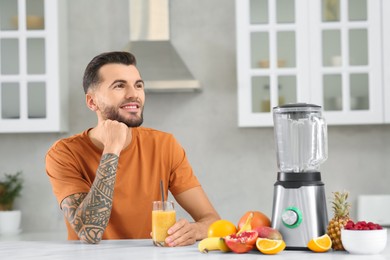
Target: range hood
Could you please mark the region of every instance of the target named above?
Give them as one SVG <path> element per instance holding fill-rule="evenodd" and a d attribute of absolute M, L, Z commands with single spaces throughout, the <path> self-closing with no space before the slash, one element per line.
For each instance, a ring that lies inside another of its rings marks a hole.
<path fill-rule="evenodd" d="M 130 41 L 125 50 L 134 54 L 137 59 L 137 66 L 145 83 L 145 91 L 195 91 L 200 89 L 200 84 L 193 76 L 183 61 L 170 41 L 169 20 L 169 0 L 129 0 Z"/>

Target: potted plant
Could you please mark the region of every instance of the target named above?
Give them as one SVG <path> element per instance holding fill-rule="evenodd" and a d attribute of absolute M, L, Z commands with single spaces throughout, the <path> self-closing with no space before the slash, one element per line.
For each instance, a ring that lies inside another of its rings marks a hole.
<path fill-rule="evenodd" d="M 5 174 L 3 178 L 0 181 L 0 233 L 4 234 L 8 234 L 17 233 L 20 231 L 21 211 L 19 210 L 14 210 L 14 200 L 19 196 L 23 187 L 23 180 L 21 176 L 22 172 L 18 172 L 14 174 Z"/>

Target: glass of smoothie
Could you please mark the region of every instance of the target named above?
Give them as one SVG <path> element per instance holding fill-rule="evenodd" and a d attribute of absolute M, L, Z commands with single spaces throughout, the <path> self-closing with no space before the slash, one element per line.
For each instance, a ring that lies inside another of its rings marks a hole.
<path fill-rule="evenodd" d="M 152 220 L 152 238 L 154 245 L 162 247 L 166 246 L 165 240 L 168 235 L 168 229 L 176 223 L 176 212 L 174 206 L 174 202 L 170 201 L 153 201 Z"/>

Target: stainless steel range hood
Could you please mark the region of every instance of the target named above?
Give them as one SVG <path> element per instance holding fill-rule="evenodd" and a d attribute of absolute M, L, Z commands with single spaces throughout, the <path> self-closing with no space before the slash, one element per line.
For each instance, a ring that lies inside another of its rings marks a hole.
<path fill-rule="evenodd" d="M 145 83 L 145 87 L 146 91 L 194 91 L 200 89 L 200 84 L 193 76 L 183 61 L 170 41 L 169 22 L 169 0 L 129 0 L 130 30 L 130 41 L 126 49 L 137 57 L 137 66 Z"/>

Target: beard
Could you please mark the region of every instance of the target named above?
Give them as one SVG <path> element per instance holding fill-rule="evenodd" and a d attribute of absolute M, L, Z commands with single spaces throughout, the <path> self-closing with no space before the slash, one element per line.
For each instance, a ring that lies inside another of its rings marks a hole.
<path fill-rule="evenodd" d="M 117 121 L 125 124 L 129 127 L 139 127 L 143 122 L 143 106 L 141 109 L 141 114 L 135 118 L 131 118 L 129 119 L 119 114 L 119 108 L 117 108 L 113 106 L 106 106 L 101 112 L 104 118 Z"/>

